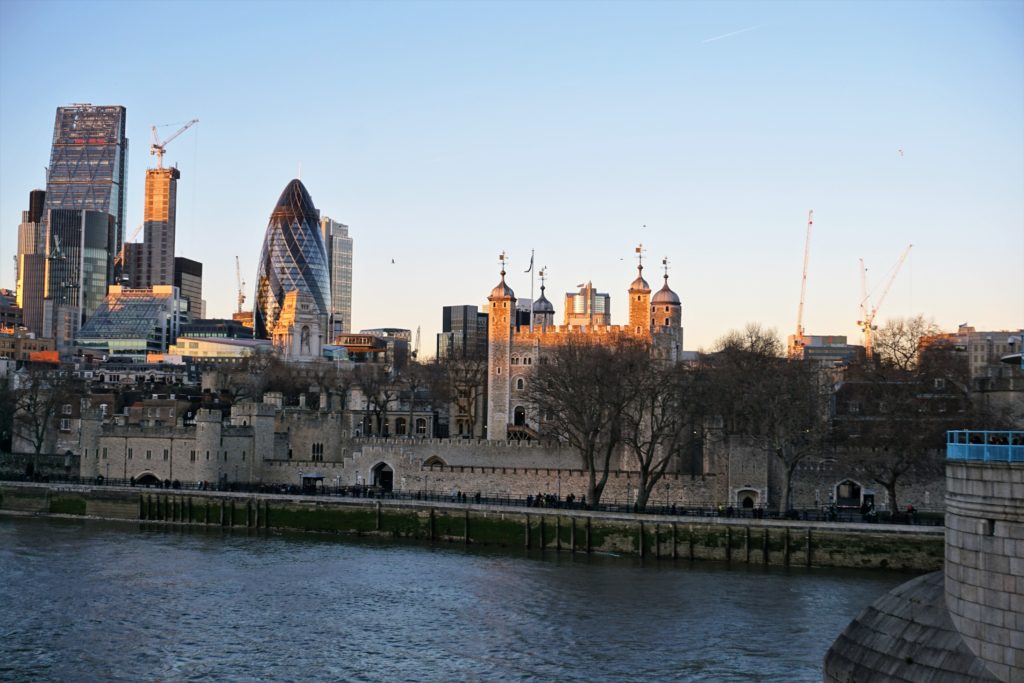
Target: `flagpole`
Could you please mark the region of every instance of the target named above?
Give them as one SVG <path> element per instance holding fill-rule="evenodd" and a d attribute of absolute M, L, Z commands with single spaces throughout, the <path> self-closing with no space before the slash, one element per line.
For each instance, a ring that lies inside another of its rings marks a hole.
<path fill-rule="evenodd" d="M 534 250 L 531 248 L 530 274 L 531 272 L 531 305 L 529 313 L 530 315 L 530 327 L 529 327 L 531 334 L 534 330 L 533 308 L 534 288 Z"/>

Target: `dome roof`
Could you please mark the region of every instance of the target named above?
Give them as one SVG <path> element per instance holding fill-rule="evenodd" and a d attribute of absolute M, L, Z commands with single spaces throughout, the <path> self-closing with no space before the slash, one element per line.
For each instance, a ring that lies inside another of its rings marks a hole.
<path fill-rule="evenodd" d="M 668 277 L 666 274 L 664 286 L 652 297 L 651 302 L 653 304 L 669 304 L 680 305 L 681 302 L 677 294 L 669 287 L 667 281 Z"/>
<path fill-rule="evenodd" d="M 271 220 L 277 219 L 294 220 L 302 221 L 304 219 L 319 226 L 319 212 L 315 207 L 310 195 L 301 181 L 297 179 L 292 179 L 285 188 L 281 194 L 271 216 Z"/>
<path fill-rule="evenodd" d="M 646 280 L 642 276 L 643 265 L 642 264 L 638 266 L 638 276 L 632 283 L 630 286 L 630 291 L 643 291 L 650 292 L 650 287 Z"/>
<path fill-rule="evenodd" d="M 505 271 L 501 270 L 501 280 L 498 285 L 493 288 L 488 299 L 506 299 L 504 298 L 514 299 L 515 297 L 513 290 L 504 281 Z"/>
<path fill-rule="evenodd" d="M 555 312 L 553 304 L 548 300 L 546 298 L 543 292 L 543 286 L 542 289 L 541 295 L 534 303 L 532 309 L 533 313 L 549 313 L 553 314 Z"/>

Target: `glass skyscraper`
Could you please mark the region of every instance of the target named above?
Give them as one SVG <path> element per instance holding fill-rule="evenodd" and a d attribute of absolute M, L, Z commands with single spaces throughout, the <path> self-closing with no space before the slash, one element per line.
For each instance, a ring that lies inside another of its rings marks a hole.
<path fill-rule="evenodd" d="M 328 262 L 330 289 L 331 309 L 328 332 L 328 338 L 332 343 L 339 334 L 351 332 L 353 240 L 348 233 L 348 226 L 335 221 L 328 217 L 322 217 L 321 228 Z"/>
<path fill-rule="evenodd" d="M 126 111 L 123 106 L 96 106 L 89 104 L 75 104 L 57 108 L 45 199 L 45 210 L 83 210 L 107 213 L 114 217 L 114 238 L 112 255 L 119 251 L 124 237 L 125 185 L 127 166 L 128 144 L 125 131 Z M 108 281 L 112 280 L 113 273 L 108 273 Z"/>
<path fill-rule="evenodd" d="M 307 190 L 299 180 L 294 179 L 285 187 L 273 211 L 266 231 L 257 271 L 254 311 L 254 330 L 256 339 L 267 339 L 277 323 L 287 293 L 296 290 L 310 295 L 316 304 L 321 320 L 321 329 L 326 329 L 331 310 L 330 283 L 327 257 L 320 231 L 320 217 Z"/>

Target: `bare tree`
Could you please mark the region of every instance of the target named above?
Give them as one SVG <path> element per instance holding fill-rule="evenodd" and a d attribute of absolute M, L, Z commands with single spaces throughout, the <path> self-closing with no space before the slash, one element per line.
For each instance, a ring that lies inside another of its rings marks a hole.
<path fill-rule="evenodd" d="M 416 408 L 420 405 L 422 391 L 430 388 L 435 382 L 432 377 L 435 371 L 435 365 L 427 364 L 411 359 L 399 374 L 398 379 L 399 384 L 408 394 L 408 404 L 407 435 L 413 435 Z"/>
<path fill-rule="evenodd" d="M 35 455 L 39 455 L 46 443 L 48 435 L 56 431 L 55 423 L 62 406 L 76 400 L 81 394 L 80 384 L 65 371 L 57 367 L 41 364 L 30 364 L 18 371 L 16 386 L 13 391 L 15 402 L 13 422 L 13 433 L 15 437 L 29 444 L 33 449 Z"/>
<path fill-rule="evenodd" d="M 750 438 L 759 449 L 775 458 L 780 467 L 782 478 L 779 511 L 789 510 L 793 475 L 797 467 L 806 457 L 821 450 L 829 437 L 828 409 L 831 384 L 827 376 L 809 361 L 788 360 L 782 357 L 782 345 L 775 333 L 752 323 L 742 331 L 729 333 L 718 342 L 713 360 L 719 392 L 717 404 L 731 431 Z"/>
<path fill-rule="evenodd" d="M 475 436 L 487 382 L 488 360 L 482 353 L 469 353 L 458 355 L 453 353 L 447 357 L 438 358 L 439 372 L 434 384 L 433 392 L 438 400 L 446 400 L 455 410 L 455 417 L 466 422 L 469 434 Z"/>
<path fill-rule="evenodd" d="M 698 366 L 664 363 L 648 356 L 645 362 L 639 362 L 634 375 L 623 379 L 636 385 L 631 389 L 632 399 L 622 412 L 623 443 L 637 466 L 639 477 L 636 505 L 638 510 L 645 510 L 655 487 L 665 474 L 671 462 L 689 449 L 701 433 L 695 428 L 702 420 L 704 401 L 700 391 L 702 384 L 699 375 L 704 371 Z"/>
<path fill-rule="evenodd" d="M 528 389 L 528 397 L 541 417 L 541 431 L 555 437 L 574 448 L 579 454 L 583 468 L 588 472 L 588 498 L 593 505 L 599 502 L 608 478 L 613 454 L 622 442 L 623 413 L 638 389 L 637 382 L 626 379 L 636 375 L 648 356 L 648 349 L 628 336 L 612 337 L 599 341 L 576 335 L 552 350 L 546 357 L 547 362 L 538 365 L 535 376 Z"/>
<path fill-rule="evenodd" d="M 374 423 L 371 430 L 378 436 L 382 436 L 384 427 L 391 406 L 397 398 L 398 390 L 387 370 L 379 364 L 365 363 L 356 366 L 354 373 L 353 381 L 360 389 L 367 403 L 367 411 L 374 416 Z"/>
<path fill-rule="evenodd" d="M 879 362 L 901 370 L 908 371 L 916 367 L 920 356 L 921 342 L 923 338 L 939 334 L 942 330 L 931 320 L 926 320 L 922 315 L 911 318 L 895 318 L 887 320 L 878 330 L 874 331 L 872 343 L 874 351 Z"/>

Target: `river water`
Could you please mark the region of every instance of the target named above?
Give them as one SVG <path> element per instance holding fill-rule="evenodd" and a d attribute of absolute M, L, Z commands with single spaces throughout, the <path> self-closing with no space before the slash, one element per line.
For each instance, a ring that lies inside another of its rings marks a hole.
<path fill-rule="evenodd" d="M 853 616 L 884 592 L 911 577 L 897 573 L 768 568 L 622 558 L 381 542 L 329 536 L 153 527 L 71 520 L 0 517 L 0 680 L 93 681 L 425 681 L 820 681 L 822 655 Z"/>

